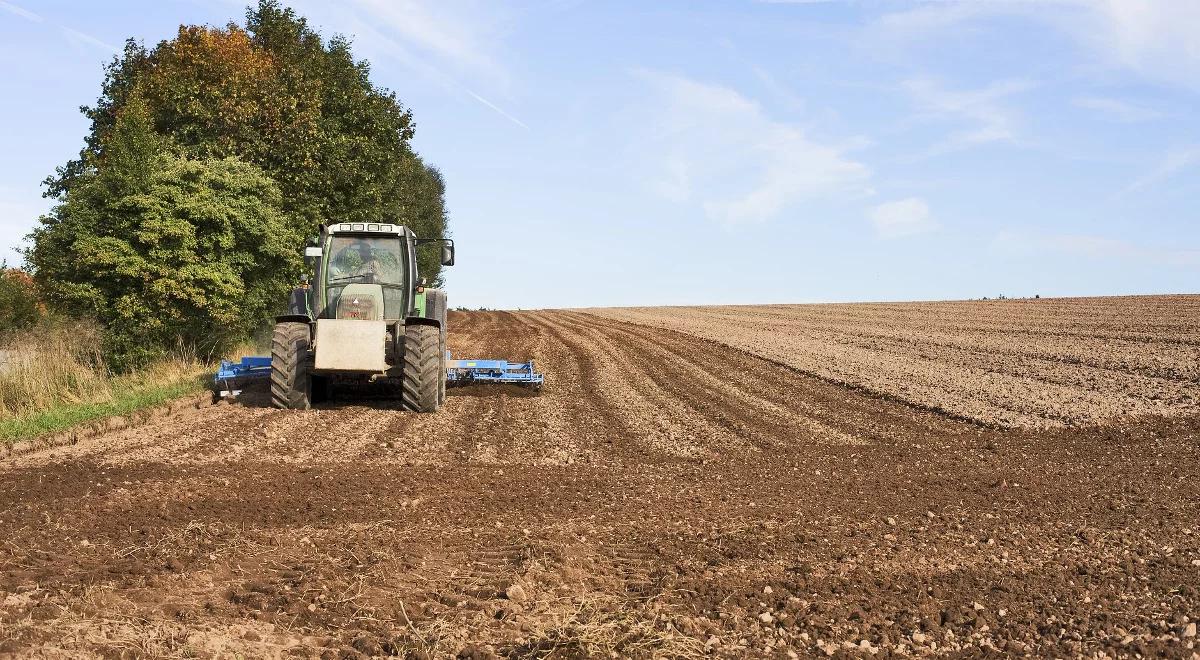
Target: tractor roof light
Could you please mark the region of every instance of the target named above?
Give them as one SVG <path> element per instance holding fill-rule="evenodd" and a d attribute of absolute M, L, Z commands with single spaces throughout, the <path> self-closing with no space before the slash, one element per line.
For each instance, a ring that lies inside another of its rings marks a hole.
<path fill-rule="evenodd" d="M 375 232 L 395 234 L 400 232 L 403 228 L 393 224 L 371 223 L 340 223 L 329 227 L 329 229 L 332 233 L 347 232 Z"/>

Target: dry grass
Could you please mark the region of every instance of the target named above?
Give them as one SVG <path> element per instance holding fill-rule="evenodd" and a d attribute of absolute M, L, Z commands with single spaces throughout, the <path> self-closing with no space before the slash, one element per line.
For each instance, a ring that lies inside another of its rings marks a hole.
<path fill-rule="evenodd" d="M 96 325 L 84 322 L 48 324 L 0 338 L 0 350 L 4 351 L 4 363 L 0 365 L 0 441 L 13 440 L 67 427 L 75 423 L 112 414 L 122 414 L 198 389 L 199 377 L 210 368 L 193 356 L 181 353 L 132 374 L 115 376 L 105 367 L 101 354 L 101 333 Z"/>
<path fill-rule="evenodd" d="M 111 398 L 113 380 L 101 361 L 99 329 L 83 322 L 39 327 L 6 337 L 0 346 L 5 352 L 8 361 L 0 367 L 0 415 L 23 415 L 65 404 L 91 403 Z"/>

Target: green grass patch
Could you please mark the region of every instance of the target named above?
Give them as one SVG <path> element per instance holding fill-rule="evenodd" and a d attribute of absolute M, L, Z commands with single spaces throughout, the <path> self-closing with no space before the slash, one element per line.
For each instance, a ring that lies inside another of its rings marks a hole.
<path fill-rule="evenodd" d="M 0 443 L 11 443 L 49 433 L 60 431 L 82 423 L 106 417 L 127 415 L 139 410 L 156 406 L 177 398 L 202 391 L 208 386 L 208 378 L 202 375 L 164 383 L 126 383 L 127 387 L 122 387 L 121 379 L 113 379 L 113 396 L 108 400 L 90 403 L 64 403 L 33 413 L 0 420 Z"/>

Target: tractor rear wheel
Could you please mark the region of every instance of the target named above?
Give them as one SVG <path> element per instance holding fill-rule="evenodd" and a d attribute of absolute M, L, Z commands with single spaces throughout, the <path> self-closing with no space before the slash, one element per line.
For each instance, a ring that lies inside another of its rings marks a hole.
<path fill-rule="evenodd" d="M 401 404 L 404 409 L 415 412 L 435 412 L 439 406 L 439 382 L 442 369 L 443 357 L 439 354 L 440 344 L 440 329 L 434 326 L 413 324 L 405 327 L 404 360 L 401 395 Z"/>
<path fill-rule="evenodd" d="M 438 396 L 439 406 L 444 404 L 446 400 L 446 383 L 447 379 L 446 348 L 446 331 L 443 326 L 439 333 L 439 365 L 440 363 L 438 386 Z"/>
<path fill-rule="evenodd" d="M 282 322 L 275 325 L 272 343 L 271 376 L 271 401 L 273 407 L 284 409 L 307 409 L 311 406 L 312 392 L 312 384 L 310 374 L 311 338 L 309 324 L 300 322 Z"/>

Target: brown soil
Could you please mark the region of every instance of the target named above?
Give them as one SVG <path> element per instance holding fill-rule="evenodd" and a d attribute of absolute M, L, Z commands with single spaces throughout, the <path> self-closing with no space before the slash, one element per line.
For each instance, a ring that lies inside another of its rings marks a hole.
<path fill-rule="evenodd" d="M 953 655 L 1152 656 L 1193 657 L 1200 614 L 1200 418 L 1186 414 L 1080 428 L 996 430 L 820 379 L 705 339 L 575 312 L 452 314 L 451 349 L 462 357 L 534 358 L 549 380 L 540 397 L 505 389 L 453 389 L 446 408 L 434 415 L 409 415 L 385 395 L 339 400 L 306 413 L 271 410 L 253 393 L 238 403 L 190 408 L 64 446 L 14 455 L 0 461 L 0 654 L 58 657 L 353 657 L 385 655 L 558 657 L 621 656 Z"/>
<path fill-rule="evenodd" d="M 1101 423 L 1137 416 L 1200 415 L 1200 295 L 1089 298 L 859 304 L 622 308 L 588 310 L 597 315 L 674 330 L 719 341 L 821 378 L 996 427 L 1042 428 Z"/>

